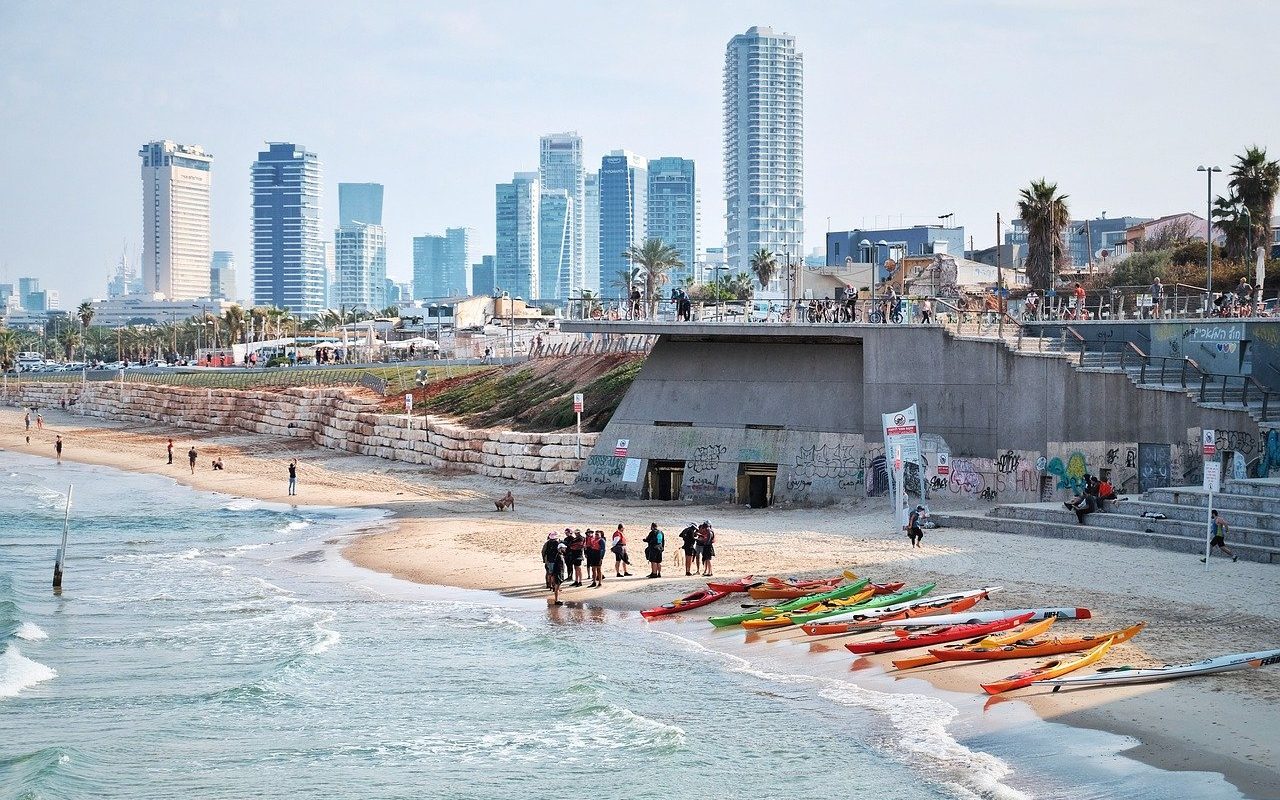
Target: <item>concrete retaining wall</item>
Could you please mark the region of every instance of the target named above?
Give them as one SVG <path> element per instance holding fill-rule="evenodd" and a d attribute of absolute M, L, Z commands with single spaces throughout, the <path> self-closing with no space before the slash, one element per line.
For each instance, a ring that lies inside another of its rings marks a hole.
<path fill-rule="evenodd" d="M 381 413 L 376 397 L 346 388 L 290 388 L 277 391 L 249 391 L 119 383 L 62 384 L 25 382 L 10 385 L 3 402 L 15 406 L 58 407 L 65 398 L 70 413 L 107 419 L 162 423 L 192 429 L 231 433 L 245 432 L 304 438 L 324 448 L 435 467 L 448 466 L 491 477 L 534 483 L 573 484 L 581 462 L 576 457 L 576 435 L 571 433 L 530 433 L 484 429 L 469 429 L 438 417 L 413 417 Z M 583 454 L 596 444 L 597 434 L 582 434 Z"/>

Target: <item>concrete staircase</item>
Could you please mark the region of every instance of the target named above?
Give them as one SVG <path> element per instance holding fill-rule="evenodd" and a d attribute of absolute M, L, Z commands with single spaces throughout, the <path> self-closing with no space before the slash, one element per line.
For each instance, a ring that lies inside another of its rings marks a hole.
<path fill-rule="evenodd" d="M 1109 510 L 1088 515 L 1084 524 L 1078 524 L 1075 514 L 1060 503 L 1041 503 L 998 505 L 987 511 L 935 513 L 931 516 L 940 526 L 1109 543 L 1141 548 L 1155 548 L 1203 555 L 1207 529 L 1207 494 L 1199 487 L 1173 487 L 1151 490 L 1142 495 L 1107 505 Z M 1280 478 L 1228 481 L 1212 501 L 1228 523 L 1227 546 L 1243 560 L 1280 564 Z M 1163 514 L 1164 520 L 1151 517 Z"/>

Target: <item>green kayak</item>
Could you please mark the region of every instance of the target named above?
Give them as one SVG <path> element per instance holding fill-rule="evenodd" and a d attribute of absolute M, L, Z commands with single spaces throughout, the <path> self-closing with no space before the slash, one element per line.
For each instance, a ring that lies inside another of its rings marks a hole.
<path fill-rule="evenodd" d="M 912 588 L 904 590 L 894 594 L 875 596 L 855 606 L 840 606 L 808 613 L 800 613 L 789 615 L 793 624 L 800 625 L 832 615 L 848 611 L 873 609 L 916 600 L 926 595 L 937 586 L 933 582 Z"/>
<path fill-rule="evenodd" d="M 716 627 L 726 627 L 738 625 L 747 620 L 757 619 L 804 607 L 824 601 L 838 599 L 856 594 L 864 589 L 871 581 L 867 578 L 863 578 L 827 592 L 796 599 L 750 612 L 732 615 L 712 617 L 708 620 Z"/>

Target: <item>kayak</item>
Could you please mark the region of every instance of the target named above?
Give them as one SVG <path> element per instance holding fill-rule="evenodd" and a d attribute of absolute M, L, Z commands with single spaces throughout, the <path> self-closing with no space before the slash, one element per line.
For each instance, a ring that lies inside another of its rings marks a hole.
<path fill-rule="evenodd" d="M 891 621 L 938 614 L 962 612 L 971 608 L 999 587 L 990 587 L 984 589 L 967 591 L 932 597 L 926 597 L 912 601 L 873 609 L 861 609 L 828 617 L 819 622 L 806 623 L 802 626 L 808 635 L 822 635 L 869 631 L 874 630 Z"/>
<path fill-rule="evenodd" d="M 751 588 L 759 584 L 752 575 L 748 575 L 731 582 L 708 582 L 707 587 L 713 591 L 718 591 L 727 594 L 742 592 L 746 592 Z"/>
<path fill-rule="evenodd" d="M 767 583 L 747 589 L 748 593 L 752 599 L 795 599 L 832 589 L 842 582 L 844 578 L 836 577 L 828 580 L 810 581 L 795 584 L 779 583 Z"/>
<path fill-rule="evenodd" d="M 981 684 L 983 690 L 992 695 L 1028 686 L 1040 679 L 1052 679 L 1096 662 L 1101 659 L 1114 644 L 1114 639 L 1108 638 L 1100 644 L 1087 651 L 1084 655 L 1073 660 L 1052 660 L 1039 665 L 1034 668 L 1022 671 L 999 681 Z"/>
<path fill-rule="evenodd" d="M 990 647 L 1012 644 L 1024 639 L 1028 639 L 1044 633 L 1056 622 L 1057 617 L 1049 617 L 1045 619 L 1031 624 L 1027 627 L 993 636 L 972 639 L 966 642 L 947 645 L 945 649 L 957 649 L 961 647 L 978 645 Z M 922 655 L 893 661 L 895 668 L 901 670 L 941 663 L 941 659 L 930 653 Z"/>
<path fill-rule="evenodd" d="M 802 613 L 813 613 L 829 607 L 843 608 L 852 605 L 856 605 L 870 599 L 874 596 L 874 590 L 868 586 L 862 591 L 847 598 L 807 606 L 801 609 L 744 621 L 740 624 L 747 629 L 758 629 L 789 626 L 795 624 L 794 615 Z"/>
<path fill-rule="evenodd" d="M 1194 676 L 1214 674 L 1264 666 L 1280 663 L 1280 649 L 1219 656 L 1188 664 L 1142 669 L 1126 666 L 1103 668 L 1093 674 L 1069 678 L 1042 679 L 1036 682 L 1054 686 L 1055 692 L 1063 688 L 1080 688 L 1156 682 Z"/>
<path fill-rule="evenodd" d="M 875 595 L 886 595 L 895 593 L 901 591 L 906 583 L 900 582 L 880 583 L 873 583 L 869 586 L 874 589 Z"/>
<path fill-rule="evenodd" d="M 1044 657 L 1089 649 L 1108 639 L 1114 639 L 1114 644 L 1120 644 L 1136 636 L 1146 624 L 1139 623 L 1128 628 L 1099 634 L 1040 640 L 1021 641 L 1000 647 L 975 646 L 952 650 L 942 649 L 933 649 L 929 652 L 944 661 L 962 661 Z"/>
<path fill-rule="evenodd" d="M 872 609 L 890 606 L 918 599 L 926 595 L 937 586 L 933 582 L 909 589 L 886 595 L 875 596 L 858 604 L 843 604 L 831 603 L 823 608 L 791 615 L 795 624 L 801 625 L 848 611 L 854 609 Z"/>
<path fill-rule="evenodd" d="M 711 589 L 704 589 L 695 591 L 681 598 L 661 606 L 641 611 L 642 616 L 649 618 L 673 614 L 707 605 L 729 595 L 728 593 Z"/>
<path fill-rule="evenodd" d="M 924 647 L 975 637 L 1010 629 L 1026 622 L 1030 618 L 1029 613 L 991 622 L 949 626 L 921 633 L 908 634 L 904 631 L 890 637 L 866 642 L 849 643 L 844 646 L 853 653 L 861 655 Z"/>
<path fill-rule="evenodd" d="M 901 627 L 916 628 L 940 625 L 969 624 L 991 621 L 1010 616 L 1031 613 L 1030 621 L 1036 621 L 1052 616 L 1062 619 L 1091 619 L 1091 611 L 1086 608 L 1072 608 L 1068 607 L 1052 608 L 1045 608 L 1030 608 L 974 612 L 928 617 L 903 623 Z"/>
<path fill-rule="evenodd" d="M 740 624 L 744 621 L 777 614 L 830 600 L 838 599 L 856 594 L 866 588 L 870 582 L 869 579 L 863 578 L 852 583 L 824 592 L 743 613 L 725 616 L 713 617 L 708 620 L 716 627 L 725 627 Z"/>

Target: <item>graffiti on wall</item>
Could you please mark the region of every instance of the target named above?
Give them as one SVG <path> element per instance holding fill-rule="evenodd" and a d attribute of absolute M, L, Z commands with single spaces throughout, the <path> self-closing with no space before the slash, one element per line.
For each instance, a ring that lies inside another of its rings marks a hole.
<path fill-rule="evenodd" d="M 718 471 L 723 455 L 728 451 L 724 445 L 712 444 L 698 447 L 694 449 L 688 462 L 687 468 L 688 472 L 695 474 Z"/>
<path fill-rule="evenodd" d="M 1146 491 L 1152 489 L 1171 485 L 1171 457 L 1169 445 L 1140 443 L 1138 447 L 1138 491 Z"/>
<path fill-rule="evenodd" d="M 603 455 L 592 455 L 587 460 L 585 467 L 576 482 L 603 485 L 612 484 L 621 480 L 627 458 Z"/>
<path fill-rule="evenodd" d="M 1251 433 L 1247 431 L 1223 430 L 1215 430 L 1216 445 L 1219 452 L 1228 450 L 1242 453 L 1247 456 L 1251 455 L 1257 451 L 1257 438 Z"/>
<path fill-rule="evenodd" d="M 1257 469 L 1258 477 L 1270 477 L 1273 473 L 1280 474 L 1280 430 L 1272 429 L 1265 436 L 1265 445 Z"/>
<path fill-rule="evenodd" d="M 823 445 L 805 448 L 800 448 L 791 474 L 807 478 L 822 477 L 826 478 L 849 477 L 855 476 L 863 467 L 864 461 L 860 448 L 854 445 Z"/>
<path fill-rule="evenodd" d="M 1046 472 L 1057 478 L 1055 489 L 1066 489 L 1078 494 L 1083 492 L 1085 485 L 1085 477 L 1088 471 L 1086 458 L 1083 453 L 1076 451 L 1071 454 L 1065 463 L 1060 457 L 1051 458 L 1046 466 Z"/>

